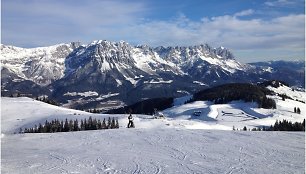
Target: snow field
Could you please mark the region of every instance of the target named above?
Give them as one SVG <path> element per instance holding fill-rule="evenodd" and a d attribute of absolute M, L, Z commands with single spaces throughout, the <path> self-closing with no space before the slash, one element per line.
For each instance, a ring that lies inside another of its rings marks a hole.
<path fill-rule="evenodd" d="M 168 129 L 158 128 L 156 129 L 123 129 L 45 134 L 17 134 L 2 138 L 2 173 L 76 173 L 153 173 L 247 173 L 294 173 L 296 174 L 304 172 L 305 160 L 304 133 L 298 132 L 258 132 L 193 130 L 181 129 Z"/>
<path fill-rule="evenodd" d="M 287 119 L 291 121 L 302 121 L 305 117 L 305 104 L 290 100 L 283 101 L 276 97 L 277 109 L 257 109 L 254 103 L 233 102 L 229 104 L 214 105 L 210 102 L 199 101 L 183 105 L 183 101 L 189 99 L 187 97 L 175 100 L 177 105 L 162 112 L 168 117 L 164 119 L 154 119 L 149 115 L 134 115 L 135 129 L 126 129 L 128 115 L 121 115 L 93 114 L 54 106 L 28 98 L 1 98 L 1 159 L 1 173 L 55 173 L 148 173 L 257 173 L 305 173 L 305 132 L 278 132 L 226 131 L 222 130 L 232 130 L 233 125 L 237 128 L 257 126 L 274 124 L 275 120 Z M 61 119 L 82 119 L 90 117 L 101 119 L 116 116 L 119 120 L 120 129 L 72 132 L 31 134 L 12 134 L 18 132 L 20 127 L 31 127 L 46 120 Z M 301 107 L 302 114 L 293 113 L 293 107 Z M 200 116 L 193 116 L 193 111 L 202 111 Z"/>

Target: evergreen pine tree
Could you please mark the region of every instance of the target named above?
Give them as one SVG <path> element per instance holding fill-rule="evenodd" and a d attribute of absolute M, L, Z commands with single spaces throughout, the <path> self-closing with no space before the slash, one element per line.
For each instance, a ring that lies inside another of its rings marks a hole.
<path fill-rule="evenodd" d="M 63 131 L 66 132 L 70 131 L 69 130 L 69 124 L 67 118 L 66 119 L 64 125 Z"/>
<path fill-rule="evenodd" d="M 294 107 L 294 113 L 298 112 L 297 111 L 296 107 Z"/>
<path fill-rule="evenodd" d="M 104 117 L 101 127 L 103 129 L 107 129 L 106 121 Z"/>
<path fill-rule="evenodd" d="M 79 131 L 78 119 L 77 121 L 77 118 L 74 122 L 73 127 L 73 131 Z"/>
<path fill-rule="evenodd" d="M 69 131 L 73 131 L 74 129 L 74 125 L 73 120 L 69 120 L 69 126 L 68 124 L 69 128 Z"/>
<path fill-rule="evenodd" d="M 119 124 L 118 119 L 117 117 L 116 122 L 115 128 L 119 128 Z"/>
<path fill-rule="evenodd" d="M 41 123 L 40 122 L 37 130 L 38 133 L 44 133 L 45 131 L 44 132 L 43 127 Z"/>
<path fill-rule="evenodd" d="M 107 129 L 109 129 L 111 128 L 111 118 L 110 117 L 108 118 Z"/>
<path fill-rule="evenodd" d="M 38 128 L 36 124 L 33 131 L 33 133 L 38 133 Z"/>
<path fill-rule="evenodd" d="M 300 108 L 298 106 L 297 111 L 297 113 L 300 114 L 301 112 Z"/>
<path fill-rule="evenodd" d="M 46 119 L 44 127 L 44 132 L 49 133 L 51 132 L 51 125 Z"/>
<path fill-rule="evenodd" d="M 85 126 L 83 120 L 81 120 L 81 126 L 80 130 L 83 131 L 85 130 Z"/>
<path fill-rule="evenodd" d="M 274 131 L 279 131 L 279 121 L 277 119 L 274 125 L 273 130 Z"/>
<path fill-rule="evenodd" d="M 60 132 L 58 131 L 59 129 L 59 125 L 60 125 L 58 120 L 56 119 L 55 118 L 54 125 L 52 127 L 53 131 L 56 132 Z"/>
<path fill-rule="evenodd" d="M 88 126 L 86 118 L 84 120 L 84 130 L 88 130 Z"/>
<path fill-rule="evenodd" d="M 98 128 L 98 123 L 95 117 L 92 122 L 92 130 L 97 130 Z"/>
<path fill-rule="evenodd" d="M 90 116 L 88 120 L 88 130 L 93 130 L 93 126 L 92 117 Z"/>
<path fill-rule="evenodd" d="M 59 131 L 57 132 L 64 132 L 64 122 L 62 121 L 60 122 Z"/>
<path fill-rule="evenodd" d="M 111 123 L 111 129 L 112 129 L 116 128 L 115 119 L 113 116 Z"/>
<path fill-rule="evenodd" d="M 99 127 L 96 129 L 102 129 L 102 124 L 99 118 L 97 125 Z"/>

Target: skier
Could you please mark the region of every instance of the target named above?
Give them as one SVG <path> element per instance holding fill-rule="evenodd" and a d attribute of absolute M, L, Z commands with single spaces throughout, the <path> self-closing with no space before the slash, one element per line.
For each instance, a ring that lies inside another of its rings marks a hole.
<path fill-rule="evenodd" d="M 130 127 L 134 128 L 133 118 L 131 114 L 128 116 L 129 123 L 128 121 L 128 126 L 126 127 L 130 128 L 132 128 Z"/>

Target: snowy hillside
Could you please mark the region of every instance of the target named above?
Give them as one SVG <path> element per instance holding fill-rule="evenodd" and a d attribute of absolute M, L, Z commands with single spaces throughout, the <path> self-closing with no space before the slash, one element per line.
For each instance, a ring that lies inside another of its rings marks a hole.
<path fill-rule="evenodd" d="M 281 94 L 283 94 L 293 99 L 294 100 L 299 100 L 304 102 L 306 101 L 305 90 L 301 91 L 295 90 L 287 86 L 283 85 L 277 88 L 270 86 L 266 87 L 270 90 L 273 91 L 277 94 L 283 95 Z"/>
<path fill-rule="evenodd" d="M 229 104 L 219 104 L 215 105 L 210 102 L 198 101 L 191 103 L 172 107 L 163 111 L 166 116 L 175 120 L 188 120 L 185 124 L 180 124 L 184 127 L 192 129 L 213 129 L 232 130 L 233 126 L 237 129 L 241 129 L 245 126 L 249 129 L 256 127 L 269 126 L 274 124 L 276 120 L 281 120 L 285 119 L 294 122 L 302 122 L 305 117 L 305 111 L 303 108 L 301 114 L 293 113 L 294 107 L 305 108 L 305 104 L 303 103 L 291 100 L 282 101 L 280 98 L 275 98 L 277 105 L 277 109 L 267 109 L 257 108 L 257 103 L 232 102 Z M 199 112 L 200 110 L 201 114 L 197 116 L 194 115 L 194 112 Z M 197 123 L 191 124 L 189 120 L 196 121 Z"/>
<path fill-rule="evenodd" d="M 8 173 L 276 173 L 303 173 L 305 169 L 305 145 L 305 134 L 301 132 L 257 132 L 231 131 L 234 125 L 237 129 L 245 125 L 249 128 L 260 125 L 269 125 L 274 123 L 276 119 L 287 119 L 291 121 L 303 121 L 305 113 L 304 108 L 301 115 L 292 113 L 292 106 L 298 106 L 303 109 L 305 104 L 290 100 L 283 101 L 276 97 L 278 110 L 262 109 L 256 109 L 254 103 L 233 102 L 229 104 L 215 105 L 209 102 L 196 102 L 184 105 L 182 101 L 188 99 L 188 97 L 175 100 L 177 105 L 162 112 L 168 117 L 164 119 L 154 119 L 149 115 L 134 115 L 136 129 L 127 129 L 127 115 L 114 115 L 94 114 L 53 106 L 27 98 L 7 98 L 3 97 L 1 103 L 1 144 L 2 148 L 1 173 Z M 119 117 L 120 129 L 58 133 L 24 134 L 12 134 L 18 132 L 20 127 L 24 128 L 56 118 L 61 119 L 87 118 L 91 116 L 96 118 Z M 193 111 L 202 111 L 201 116 L 193 116 Z M 269 164 L 263 168 L 262 164 Z"/>

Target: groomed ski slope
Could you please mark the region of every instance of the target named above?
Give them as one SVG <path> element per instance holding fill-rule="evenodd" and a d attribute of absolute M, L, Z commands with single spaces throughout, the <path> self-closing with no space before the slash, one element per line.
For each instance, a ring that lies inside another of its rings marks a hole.
<path fill-rule="evenodd" d="M 38 173 L 85 173 L 89 174 L 102 173 L 145 173 L 149 174 L 160 173 L 212 173 L 216 174 L 225 173 L 273 173 L 271 174 L 290 173 L 295 174 L 304 173 L 305 159 L 304 150 L 304 133 L 282 132 L 255 132 L 204 130 L 170 129 L 123 129 L 99 131 L 92 131 L 48 134 L 32 134 L 14 135 L 2 138 L 2 153 L 1 170 L 2 174 L 11 173 L 17 174 Z"/>
<path fill-rule="evenodd" d="M 114 115 L 92 114 L 53 106 L 27 98 L 1 98 L 1 173 L 90 173 L 204 173 L 304 173 L 305 167 L 305 132 L 277 132 L 225 131 L 219 129 L 231 130 L 233 124 L 250 126 L 259 125 L 261 121 L 264 125 L 278 118 L 289 118 L 301 121 L 304 115 L 292 114 L 291 107 L 299 105 L 290 100 L 283 101 L 277 100 L 278 110 L 272 110 L 256 109 L 252 108 L 253 103 L 246 103 L 238 102 L 225 105 L 213 105 L 208 102 L 197 102 L 186 105 L 175 106 L 163 112 L 172 115 L 165 119 L 152 119 L 152 116 L 144 115 L 135 115 L 135 129 L 127 129 L 127 115 Z M 101 119 L 114 116 L 119 118 L 120 129 L 46 134 L 12 134 L 18 132 L 20 127 L 28 127 L 54 118 L 63 119 L 87 118 L 90 116 Z M 202 115 L 198 119 L 189 114 L 198 109 L 203 109 L 202 114 L 206 112 L 208 116 Z M 243 111 L 253 117 L 262 117 L 255 119 L 245 120 L 241 117 L 236 117 Z M 223 115 L 222 111 L 228 115 Z"/>

